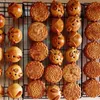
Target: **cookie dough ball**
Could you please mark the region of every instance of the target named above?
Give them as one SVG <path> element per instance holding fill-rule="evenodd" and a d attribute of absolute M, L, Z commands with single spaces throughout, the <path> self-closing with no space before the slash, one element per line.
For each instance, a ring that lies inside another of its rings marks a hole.
<path fill-rule="evenodd" d="M 60 50 L 55 49 L 51 49 L 50 51 L 49 58 L 52 63 L 55 64 L 61 65 L 63 61 L 63 55 Z"/>
<path fill-rule="evenodd" d="M 67 45 L 71 47 L 76 47 L 76 48 L 81 45 L 82 41 L 82 39 L 81 35 L 77 32 L 70 32 L 67 37 Z"/>
<path fill-rule="evenodd" d="M 3 28 L 5 24 L 5 19 L 3 15 L 1 13 L 0 16 L 0 28 Z"/>
<path fill-rule="evenodd" d="M 71 47 L 73 48 L 69 48 L 66 52 L 66 58 L 67 62 L 72 63 L 72 62 L 76 62 L 79 58 L 80 53 L 79 50 L 75 49 L 77 48 Z"/>
<path fill-rule="evenodd" d="M 0 62 L 3 58 L 3 53 L 4 55 L 3 50 L 0 46 Z"/>
<path fill-rule="evenodd" d="M 6 75 L 9 79 L 13 80 L 17 80 L 21 78 L 23 74 L 22 71 L 22 70 L 20 66 L 16 64 L 12 64 L 14 65 L 9 66 L 6 71 Z"/>
<path fill-rule="evenodd" d="M 49 86 L 47 90 L 47 95 L 50 100 L 55 100 L 53 99 L 57 100 L 60 100 L 61 94 L 60 88 L 56 85 L 52 85 L 54 86 Z"/>
<path fill-rule="evenodd" d="M 81 25 L 81 21 L 80 17 L 76 16 L 69 16 L 66 21 L 66 24 L 65 24 L 67 32 L 69 32 L 74 31 L 74 32 L 78 31 Z"/>
<path fill-rule="evenodd" d="M 17 83 L 12 83 L 14 84 L 9 85 L 7 90 L 8 96 L 14 99 L 20 98 L 22 95 L 23 91 L 21 86 Z"/>
<path fill-rule="evenodd" d="M 53 18 L 52 20 L 51 27 L 51 31 L 55 33 L 59 33 L 58 34 L 62 32 L 64 28 L 64 23 L 62 19 L 58 18 Z"/>
<path fill-rule="evenodd" d="M 3 31 L 1 29 L 0 32 L 0 44 L 2 44 L 4 42 L 5 36 Z"/>
<path fill-rule="evenodd" d="M 10 16 L 16 19 L 17 19 L 22 16 L 23 11 L 22 10 L 22 5 L 15 3 L 11 3 L 8 7 L 8 12 Z"/>
<path fill-rule="evenodd" d="M 79 15 L 80 17 L 81 11 L 81 5 L 79 1 L 77 0 L 69 0 L 69 2 L 68 2 L 66 7 L 67 9 L 68 15 L 73 15 L 71 16 Z"/>
<path fill-rule="evenodd" d="M 15 44 L 19 43 L 22 39 L 22 32 L 17 28 L 13 28 L 13 27 L 9 29 L 8 33 L 8 37 L 9 41 L 13 44 Z"/>
<path fill-rule="evenodd" d="M 64 9 L 63 5 L 59 2 L 55 0 L 53 0 L 52 5 L 51 3 L 51 8 L 50 8 L 52 16 L 57 17 L 62 17 L 64 13 Z"/>
<path fill-rule="evenodd" d="M 22 53 L 21 49 L 17 48 L 19 47 L 13 46 L 11 47 L 6 50 L 5 57 L 8 62 L 13 62 L 14 63 L 20 61 L 22 57 Z"/>
<path fill-rule="evenodd" d="M 3 97 L 4 93 L 4 89 L 0 84 L 0 97 Z"/>

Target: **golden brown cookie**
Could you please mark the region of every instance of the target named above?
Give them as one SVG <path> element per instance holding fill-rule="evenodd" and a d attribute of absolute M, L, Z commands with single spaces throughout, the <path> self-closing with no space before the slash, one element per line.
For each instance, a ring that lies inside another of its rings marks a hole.
<path fill-rule="evenodd" d="M 85 46 L 84 53 L 87 58 L 92 59 L 100 59 L 100 43 L 95 42 L 91 42 L 89 43 Z"/>
<path fill-rule="evenodd" d="M 52 83 L 56 83 L 60 81 L 62 77 L 62 72 L 61 68 L 57 65 L 50 65 L 46 67 L 45 74 L 45 78 L 48 82 Z"/>
<path fill-rule="evenodd" d="M 100 19 L 100 3 L 98 2 L 94 2 L 90 4 L 87 6 L 86 12 L 86 16 L 88 20 L 93 21 L 99 21 Z"/>
<path fill-rule="evenodd" d="M 83 83 L 83 90 L 87 96 L 92 97 L 100 96 L 100 82 L 94 79 L 90 79 L 86 81 Z"/>
<path fill-rule="evenodd" d="M 36 99 L 40 98 L 44 95 L 45 89 L 45 85 L 42 81 L 38 80 L 37 80 L 30 82 L 28 85 L 27 91 L 29 95 L 30 96 L 34 99 Z"/>
<path fill-rule="evenodd" d="M 5 20 L 4 15 L 0 14 L 0 28 L 3 28 L 5 24 Z"/>
<path fill-rule="evenodd" d="M 70 82 L 74 82 L 78 81 L 81 77 L 81 70 L 79 66 L 77 64 L 74 63 L 66 65 L 63 69 L 63 77 L 65 81 Z"/>
<path fill-rule="evenodd" d="M 46 4 L 42 2 L 35 2 L 35 3 L 31 5 L 30 12 L 30 14 L 31 18 L 35 21 L 42 22 L 44 21 L 49 17 L 50 13 Z"/>
<path fill-rule="evenodd" d="M 63 93 L 64 97 L 68 100 L 76 100 L 80 98 L 81 94 L 81 89 L 78 84 L 74 83 L 70 83 L 66 84 L 63 88 Z"/>
<path fill-rule="evenodd" d="M 0 84 L 0 96 L 1 98 L 4 94 L 4 89 Z"/>
<path fill-rule="evenodd" d="M 28 33 L 29 38 L 33 41 L 42 41 L 47 37 L 48 33 L 47 27 L 42 23 L 38 22 L 35 22 L 33 23 L 29 26 Z"/>
<path fill-rule="evenodd" d="M 85 34 L 88 39 L 92 41 L 100 40 L 100 22 L 95 22 L 88 24 L 88 25 L 85 30 Z"/>
<path fill-rule="evenodd" d="M 44 67 L 42 63 L 38 61 L 30 61 L 26 66 L 25 72 L 26 70 L 26 74 L 30 79 L 34 79 L 35 80 L 41 78 L 44 72 Z"/>
<path fill-rule="evenodd" d="M 0 67 L 0 76 L 2 76 L 2 69 Z"/>
<path fill-rule="evenodd" d="M 2 61 L 4 54 L 3 50 L 0 46 L 0 61 Z"/>
<path fill-rule="evenodd" d="M 43 61 L 48 55 L 48 47 L 42 42 L 36 42 L 38 43 L 33 43 L 29 51 L 29 53 L 32 58 L 33 59 L 39 61 Z"/>
<path fill-rule="evenodd" d="M 5 36 L 3 31 L 1 29 L 0 32 L 0 44 L 2 44 L 4 42 Z"/>

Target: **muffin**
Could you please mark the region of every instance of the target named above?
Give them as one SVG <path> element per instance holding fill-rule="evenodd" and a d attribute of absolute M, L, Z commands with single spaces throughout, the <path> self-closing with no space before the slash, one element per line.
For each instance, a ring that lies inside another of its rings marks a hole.
<path fill-rule="evenodd" d="M 9 15 L 15 19 L 17 19 L 22 16 L 23 10 L 22 9 L 22 5 L 15 3 L 11 3 L 8 7 L 8 11 Z"/>
<path fill-rule="evenodd" d="M 6 71 L 6 77 L 7 77 L 12 80 L 17 80 L 21 78 L 23 74 L 22 71 L 21 67 L 20 66 L 16 64 L 13 64 L 9 66 Z"/>
<path fill-rule="evenodd" d="M 42 2 L 35 2 L 35 3 L 31 5 L 30 12 L 30 14 L 31 18 L 35 21 L 42 22 L 44 21 L 49 17 L 50 13 L 46 4 Z"/>
<path fill-rule="evenodd" d="M 76 100 L 80 98 L 81 94 L 81 89 L 78 84 L 74 83 L 70 83 L 66 84 L 63 88 L 63 93 L 64 97 L 68 100 Z"/>
<path fill-rule="evenodd" d="M 67 37 L 67 45 L 71 47 L 76 47 L 76 48 L 81 45 L 82 41 L 82 39 L 81 35 L 77 32 L 70 32 Z"/>
<path fill-rule="evenodd" d="M 0 46 L 0 61 L 2 61 L 3 57 L 3 53 L 4 55 L 3 50 Z"/>
<path fill-rule="evenodd" d="M 66 65 L 65 66 L 63 69 L 63 77 L 66 82 L 74 82 L 78 81 L 81 77 L 81 70 L 79 66 L 74 63 Z"/>
<path fill-rule="evenodd" d="M 13 62 L 14 63 L 20 61 L 22 57 L 22 53 L 21 49 L 17 48 L 19 47 L 13 46 L 11 47 L 6 50 L 5 57 L 8 62 Z"/>
<path fill-rule="evenodd" d="M 89 4 L 86 9 L 86 18 L 91 21 L 99 21 L 100 19 L 100 3 L 98 2 L 94 2 L 90 4 Z"/>
<path fill-rule="evenodd" d="M 95 59 L 100 59 L 100 43 L 96 42 L 91 42 L 89 43 L 85 46 L 84 53 L 86 57 L 92 60 Z"/>
<path fill-rule="evenodd" d="M 26 74 L 30 79 L 34 79 L 35 80 L 41 78 L 44 72 L 44 67 L 42 63 L 38 61 L 31 61 L 26 65 L 25 72 L 26 70 Z"/>
<path fill-rule="evenodd" d="M 0 97 L 3 97 L 4 93 L 4 89 L 0 84 Z"/>
<path fill-rule="evenodd" d="M 83 90 L 87 96 L 95 98 L 94 97 L 100 96 L 100 85 L 99 81 L 98 81 L 94 79 L 90 79 L 86 81 L 83 83 Z"/>
<path fill-rule="evenodd" d="M 64 9 L 63 5 L 59 2 L 55 0 L 53 0 L 53 3 L 52 1 L 50 10 L 53 17 L 62 17 L 64 14 Z"/>
<path fill-rule="evenodd" d="M 65 24 L 67 32 L 71 32 L 71 31 L 75 32 L 78 31 L 81 25 L 81 21 L 80 17 L 76 16 L 69 16 L 67 19 Z"/>
<path fill-rule="evenodd" d="M 30 82 L 28 85 L 27 89 L 28 95 L 32 97 L 33 99 L 37 99 L 42 97 L 44 95 L 45 89 L 45 85 L 42 81 L 38 80 L 37 80 Z"/>
<path fill-rule="evenodd" d="M 100 76 L 100 63 L 95 61 L 90 61 L 86 63 L 83 69 L 84 72 L 86 76 L 88 76 L 90 78 L 95 78 Z"/>
<path fill-rule="evenodd" d="M 61 94 L 60 88 L 56 85 L 51 85 L 53 86 L 49 86 L 47 90 L 47 95 L 50 100 L 60 100 Z"/>
<path fill-rule="evenodd" d="M 61 68 L 57 65 L 50 65 L 46 67 L 45 71 L 45 75 L 44 75 L 46 80 L 51 83 L 55 83 L 59 82 L 62 78 L 62 72 Z"/>
<path fill-rule="evenodd" d="M 8 96 L 14 99 L 20 98 L 22 95 L 23 91 L 21 86 L 17 83 L 12 83 L 14 84 L 9 85 L 7 91 Z"/>
<path fill-rule="evenodd" d="M 33 43 L 29 51 L 29 53 L 33 60 L 39 61 L 43 61 L 48 55 L 48 47 L 42 42 L 35 42 L 37 43 Z"/>
<path fill-rule="evenodd" d="M 55 49 L 51 49 L 50 51 L 49 58 L 52 63 L 55 64 L 61 65 L 63 61 L 63 55 L 60 50 Z"/>
<path fill-rule="evenodd" d="M 79 1 L 77 0 L 69 0 L 69 2 L 68 2 L 66 7 L 68 15 L 72 16 L 76 16 L 76 15 L 80 16 L 81 12 L 81 5 Z"/>
<path fill-rule="evenodd" d="M 79 58 L 80 54 L 79 50 L 75 49 L 77 48 L 72 47 L 72 48 L 67 49 L 66 54 L 65 54 L 67 62 L 72 63 L 72 62 L 76 62 Z"/>
<path fill-rule="evenodd" d="M 9 41 L 13 44 L 15 44 L 19 43 L 22 39 L 22 32 L 17 28 L 13 28 L 13 27 L 9 29 L 8 33 L 8 37 Z"/>
<path fill-rule="evenodd" d="M 5 24 L 5 20 L 4 15 L 0 14 L 0 28 L 3 28 Z"/>
<path fill-rule="evenodd" d="M 5 36 L 3 31 L 1 29 L 0 32 L 0 44 L 2 44 L 4 42 Z"/>
<path fill-rule="evenodd" d="M 53 18 L 51 24 L 51 31 L 58 34 L 62 32 L 64 28 L 64 23 L 62 19 L 60 18 Z"/>
<path fill-rule="evenodd" d="M 42 23 L 38 22 L 35 22 L 33 23 L 29 26 L 28 33 L 29 38 L 33 41 L 42 41 L 47 38 L 48 32 L 48 30 L 46 26 Z"/>
<path fill-rule="evenodd" d="M 100 40 L 100 22 L 95 22 L 88 24 L 88 25 L 85 30 L 85 34 L 87 38 L 88 39 L 92 41 L 95 41 Z"/>
<path fill-rule="evenodd" d="M 59 49 L 63 47 L 65 43 L 65 39 L 63 35 L 61 33 L 58 35 L 54 35 L 51 39 L 51 43 L 54 48 Z"/>

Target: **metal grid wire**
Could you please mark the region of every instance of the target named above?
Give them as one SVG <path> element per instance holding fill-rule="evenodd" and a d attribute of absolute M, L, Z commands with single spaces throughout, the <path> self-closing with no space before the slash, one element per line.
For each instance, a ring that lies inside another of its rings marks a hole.
<path fill-rule="evenodd" d="M 5 71 L 9 64 L 8 65 L 4 59 L 4 64 L 2 65 L 3 67 L 2 66 L 3 72 L 3 74 L 0 80 L 2 81 L 0 82 L 2 86 L 3 86 L 5 91 L 5 96 L 4 94 L 3 100 L 10 100 L 10 98 L 8 97 L 6 92 L 7 88 L 9 85 L 10 84 L 14 82 L 18 82 L 23 88 L 23 94 L 22 99 L 17 99 L 20 100 L 24 99 L 28 99 L 32 98 L 28 96 L 27 91 L 26 89 L 29 81 L 30 81 L 27 77 L 25 73 L 25 67 L 28 62 L 32 60 L 29 56 L 29 54 L 28 54 L 31 43 L 31 42 L 28 37 L 27 34 L 28 28 L 29 26 L 32 22 L 30 15 L 30 6 L 31 6 L 33 2 L 28 2 L 20 3 L 23 7 L 23 13 L 22 17 L 17 20 L 14 20 L 10 17 L 9 16 L 7 11 L 8 5 L 11 3 L 9 2 L 0 2 L 0 14 L 3 14 L 5 16 L 6 20 L 6 24 L 4 28 L 4 32 L 7 33 L 10 27 L 11 29 L 12 25 L 13 27 L 17 27 L 18 28 L 22 31 L 23 35 L 23 38 L 20 44 L 16 45 L 21 48 L 23 52 L 23 57 L 19 63 L 18 63 L 22 68 L 23 72 L 23 76 L 20 80 L 16 81 L 12 81 L 7 78 L 6 79 L 5 72 Z M 78 61 L 77 62 L 78 66 L 79 65 L 81 69 L 81 71 L 84 65 L 88 60 L 84 55 L 83 51 L 84 47 L 85 46 L 87 42 L 89 42 L 86 38 L 84 34 L 84 31 L 87 24 L 87 21 L 84 16 L 85 14 L 85 8 L 87 4 L 82 4 L 82 16 L 81 14 L 82 21 L 82 25 L 79 31 L 80 34 L 82 35 L 83 41 L 81 45 L 78 49 L 79 51 L 80 49 L 80 57 Z M 48 46 L 49 50 L 53 47 L 52 46 L 50 43 L 50 37 L 51 33 L 50 28 L 50 23 L 53 17 L 51 15 L 44 24 L 48 27 L 48 30 L 49 34 L 46 40 L 44 40 L 44 43 Z M 77 82 L 80 86 L 82 90 L 82 84 L 85 80 L 89 79 L 82 73 L 80 81 Z M 7 35 L 5 41 L 5 42 L 3 46 L 1 45 L 3 48 L 5 52 L 7 48 L 11 46 L 7 38 Z M 56 84 L 62 89 L 64 82 L 63 78 L 59 83 Z M 43 63 L 45 67 L 50 63 L 48 57 L 47 59 L 43 61 Z M 48 83 L 42 76 L 41 80 L 43 80 L 45 82 L 46 86 L 47 87 L 51 85 L 52 84 Z M 64 22 L 64 25 L 67 17 L 67 15 L 66 12 L 62 18 Z M 63 53 L 64 55 L 66 48 L 66 44 L 61 50 Z M 64 28 L 64 31 L 62 33 L 66 38 L 67 34 Z M 85 97 L 87 96 L 83 93 L 81 93 L 81 97 Z M 66 11 L 66 5 L 67 4 L 63 3 L 64 9 L 65 7 L 65 13 Z M 46 92 L 45 95 L 41 98 L 46 99 L 47 99 Z M 65 59 L 61 67 L 63 67 L 66 63 Z M 46 3 L 48 6 L 50 10 L 50 3 Z M 60 98 L 64 98 L 63 96 Z"/>

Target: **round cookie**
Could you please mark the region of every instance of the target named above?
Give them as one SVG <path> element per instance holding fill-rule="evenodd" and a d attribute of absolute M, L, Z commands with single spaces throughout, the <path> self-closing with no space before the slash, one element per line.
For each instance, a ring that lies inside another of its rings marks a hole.
<path fill-rule="evenodd" d="M 81 89 L 78 84 L 74 83 L 69 83 L 63 87 L 63 93 L 64 97 L 68 100 L 76 100 L 80 98 L 81 94 Z"/>
<path fill-rule="evenodd" d="M 92 60 L 93 59 L 99 59 L 100 57 L 100 43 L 95 42 L 91 42 L 89 43 L 85 46 L 84 53 L 86 57 Z"/>
<path fill-rule="evenodd" d="M 60 50 L 55 49 L 51 49 L 50 51 L 49 58 L 52 63 L 55 64 L 61 65 L 63 61 L 63 55 Z"/>
<path fill-rule="evenodd" d="M 88 24 L 88 25 L 85 30 L 85 34 L 87 38 L 88 39 L 92 41 L 100 40 L 100 22 L 95 22 Z"/>
<path fill-rule="evenodd" d="M 91 78 L 95 78 L 100 76 L 100 63 L 95 61 L 90 61 L 86 63 L 83 70 L 86 76 L 90 77 Z"/>
<path fill-rule="evenodd" d="M 48 82 L 52 83 L 56 83 L 60 81 L 62 77 L 62 72 L 61 68 L 57 65 L 50 65 L 46 67 L 45 74 L 45 78 Z"/>
<path fill-rule="evenodd" d="M 38 22 L 35 22 L 33 23 L 29 26 L 28 33 L 29 38 L 33 41 L 44 41 L 42 40 L 46 39 L 47 35 L 48 35 L 48 31 L 46 26 L 42 23 Z"/>
<path fill-rule="evenodd" d="M 30 79 L 34 79 L 35 80 L 41 78 L 44 72 L 44 67 L 42 63 L 38 61 L 31 61 L 26 65 L 25 72 L 26 70 L 26 74 Z"/>
<path fill-rule="evenodd" d="M 5 36 L 4 32 L 1 30 L 0 31 L 0 44 L 2 44 L 4 42 Z"/>
<path fill-rule="evenodd" d="M 5 20 L 4 15 L 0 14 L 0 28 L 3 28 L 5 24 Z"/>
<path fill-rule="evenodd" d="M 0 61 L 2 61 L 4 54 L 3 50 L 0 46 Z"/>
<path fill-rule="evenodd" d="M 0 97 L 3 97 L 4 93 L 4 89 L 0 84 Z"/>
<path fill-rule="evenodd" d="M 6 50 L 5 57 L 8 62 L 13 62 L 14 63 L 20 61 L 22 57 L 22 53 L 21 49 L 17 48 L 19 47 L 13 46 L 11 47 Z"/>
<path fill-rule="evenodd" d="M 27 89 L 28 95 L 32 97 L 33 99 L 37 99 L 42 97 L 44 95 L 45 89 L 45 85 L 42 81 L 38 80 L 37 80 L 30 82 L 28 85 Z"/>
<path fill-rule="evenodd" d="M 74 63 L 66 65 L 63 69 L 63 77 L 66 82 L 74 82 L 78 81 L 81 77 L 81 70 L 79 66 Z"/>
<path fill-rule="evenodd" d="M 48 55 L 48 47 L 42 42 L 36 42 L 38 43 L 33 43 L 33 44 L 30 49 L 29 52 L 29 53 L 32 58 L 33 59 L 37 61 L 43 61 Z"/>
<path fill-rule="evenodd" d="M 6 73 L 6 77 L 7 77 L 12 80 L 16 80 L 20 79 L 23 75 L 22 70 L 20 66 L 16 64 L 13 64 L 7 68 Z"/>
<path fill-rule="evenodd" d="M 83 90 L 87 96 L 95 98 L 94 97 L 100 96 L 100 84 L 97 80 L 93 79 L 90 79 L 86 81 L 83 83 Z"/>
<path fill-rule="evenodd" d="M 9 85 L 7 91 L 8 96 L 14 99 L 20 98 L 22 95 L 23 91 L 21 86 L 17 83 L 12 83 L 14 84 Z"/>
<path fill-rule="evenodd" d="M 49 17 L 50 13 L 46 4 L 42 2 L 36 2 L 32 5 L 31 6 L 30 10 L 30 14 L 31 18 L 35 21 L 42 22 L 44 21 Z"/>
<path fill-rule="evenodd" d="M 100 19 L 100 12 L 99 14 L 100 10 L 100 3 L 98 2 L 94 2 L 90 4 L 89 4 L 86 9 L 86 18 L 91 21 L 99 21 Z"/>

